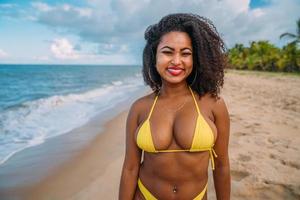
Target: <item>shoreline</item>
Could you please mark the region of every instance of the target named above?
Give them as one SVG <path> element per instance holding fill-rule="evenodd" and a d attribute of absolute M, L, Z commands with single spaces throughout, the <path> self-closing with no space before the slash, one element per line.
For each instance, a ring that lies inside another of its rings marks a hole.
<path fill-rule="evenodd" d="M 50 199 L 51 193 L 59 195 L 59 199 L 66 199 L 66 195 L 71 194 L 69 190 L 63 191 L 59 188 L 52 185 L 51 182 L 59 182 L 53 185 L 59 185 L 69 181 L 73 187 L 67 184 L 60 188 L 68 188 L 77 194 L 80 189 L 79 185 L 83 188 L 82 181 L 76 185 L 72 184 L 79 182 L 78 180 L 86 180 L 85 183 L 88 184 L 92 177 L 97 177 L 107 172 L 106 162 L 113 162 L 116 160 L 110 155 L 116 155 L 116 158 L 122 155 L 123 148 L 115 146 L 118 139 L 113 137 L 117 136 L 122 140 L 117 143 L 121 147 L 126 136 L 122 137 L 122 131 L 125 132 L 125 122 L 129 107 L 133 100 L 138 97 L 147 93 L 148 91 L 144 89 L 140 89 L 131 96 L 125 100 L 121 101 L 115 106 L 97 115 L 91 119 L 85 124 L 66 133 L 58 136 L 47 139 L 44 143 L 27 148 L 15 154 L 0 167 L 0 199 L 12 200 L 19 199 Z M 91 170 L 97 174 L 88 175 Z M 79 179 L 76 178 L 77 171 L 80 174 Z M 76 174 L 66 175 L 72 171 Z M 99 161 L 95 160 L 99 153 Z M 111 150 L 113 147 L 117 149 L 116 151 Z M 102 147 L 106 146 L 108 149 L 102 149 Z M 105 156 L 108 152 L 110 157 Z M 90 177 L 88 181 L 85 177 Z M 53 191 L 54 187 L 58 191 Z M 43 193 L 50 194 L 45 196 Z M 39 198 L 36 194 L 40 194 Z"/>
<path fill-rule="evenodd" d="M 24 195 L 25 199 L 31 200 L 38 199 L 69 199 L 76 198 L 73 196 L 83 196 L 88 197 L 89 193 L 93 195 L 96 191 L 103 199 L 116 199 L 114 191 L 118 187 L 125 147 L 123 142 L 125 137 L 125 123 L 128 111 L 124 111 L 104 125 L 104 130 L 95 137 L 93 141 L 74 158 L 68 161 L 54 173 L 35 186 L 26 191 Z M 98 188 L 87 187 L 93 185 L 98 185 Z M 92 192 L 88 191 L 90 190 L 95 190 Z"/>
<path fill-rule="evenodd" d="M 94 122 L 90 121 L 84 126 L 74 130 L 69 133 L 49 139 L 49 141 L 31 148 L 26 149 L 13 157 L 2 169 L 0 173 L 1 180 L 11 180 L 9 181 L 0 181 L 0 199 L 28 199 L 32 200 L 37 199 L 66 199 L 70 198 L 75 194 L 80 194 L 86 186 L 97 179 L 102 179 L 101 177 L 106 176 L 104 180 L 108 180 L 115 176 L 115 182 L 118 181 L 120 174 L 115 173 L 122 164 L 122 160 L 125 148 L 124 144 L 125 136 L 125 123 L 129 107 L 105 121 L 100 125 L 96 121 L 100 119 L 95 117 Z M 106 181 L 102 184 L 106 186 L 102 188 L 97 188 L 98 191 L 102 191 L 101 196 L 107 192 L 107 195 L 111 195 L 115 192 L 109 192 Z M 86 138 L 82 137 L 83 131 L 96 132 L 91 134 Z M 111 190 L 118 186 L 114 185 Z M 115 198 L 106 197 L 110 200 Z M 46 155 L 50 159 L 45 159 Z M 107 174 L 110 170 L 112 174 Z"/>

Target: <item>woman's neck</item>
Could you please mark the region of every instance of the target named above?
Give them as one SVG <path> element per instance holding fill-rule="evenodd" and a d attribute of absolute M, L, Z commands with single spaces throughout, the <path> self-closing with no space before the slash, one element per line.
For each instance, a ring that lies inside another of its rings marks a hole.
<path fill-rule="evenodd" d="M 167 98 L 174 98 L 185 95 L 188 93 L 189 93 L 189 87 L 187 83 L 185 82 L 176 84 L 168 83 L 163 82 L 160 91 L 160 96 Z"/>

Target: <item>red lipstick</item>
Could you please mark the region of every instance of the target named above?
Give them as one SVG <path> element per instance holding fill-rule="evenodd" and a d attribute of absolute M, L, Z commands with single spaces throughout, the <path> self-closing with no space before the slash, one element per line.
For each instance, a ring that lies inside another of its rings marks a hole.
<path fill-rule="evenodd" d="M 176 76 L 180 75 L 180 74 L 185 70 L 181 68 L 176 66 L 171 66 L 167 68 L 167 70 L 171 75 Z"/>

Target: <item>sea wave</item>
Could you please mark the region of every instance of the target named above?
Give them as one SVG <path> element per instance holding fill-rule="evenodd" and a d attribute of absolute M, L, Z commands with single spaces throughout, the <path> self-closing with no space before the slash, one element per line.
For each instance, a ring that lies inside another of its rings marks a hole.
<path fill-rule="evenodd" d="M 24 102 L 2 112 L 0 118 L 0 165 L 9 159 L 14 154 L 26 148 L 43 143 L 46 139 L 66 133 L 77 127 L 80 127 L 96 115 L 114 107 L 119 103 L 127 99 L 143 86 L 141 76 L 137 75 L 118 81 L 113 81 L 103 85 L 99 88 L 80 93 L 72 93 L 64 95 L 56 95 L 45 98 Z"/>

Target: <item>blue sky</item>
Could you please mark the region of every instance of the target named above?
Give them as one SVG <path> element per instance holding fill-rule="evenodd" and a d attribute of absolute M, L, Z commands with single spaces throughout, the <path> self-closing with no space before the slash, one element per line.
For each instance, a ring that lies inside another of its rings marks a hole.
<path fill-rule="evenodd" d="M 269 0 L 251 0 L 249 6 L 251 9 L 260 8 L 270 5 L 271 1 Z"/>
<path fill-rule="evenodd" d="M 142 51 L 144 44 L 143 34 L 146 27 L 151 24 L 155 23 L 166 14 L 178 12 L 192 12 L 207 17 L 212 20 L 229 48 L 239 42 L 247 46 L 251 40 L 268 40 L 281 48 L 289 40 L 279 40 L 279 35 L 284 32 L 296 32 L 296 21 L 300 16 L 300 0 L 196 0 L 192 1 L 172 0 L 86 0 L 52 1 L 0 0 L 0 63 L 16 63 L 77 64 L 140 64 L 142 60 Z"/>

